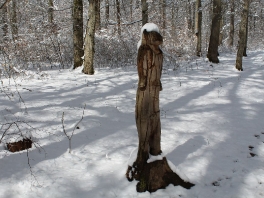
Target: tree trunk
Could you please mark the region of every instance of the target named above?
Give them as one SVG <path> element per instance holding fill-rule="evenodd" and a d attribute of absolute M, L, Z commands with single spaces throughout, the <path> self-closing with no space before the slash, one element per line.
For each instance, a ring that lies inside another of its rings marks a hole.
<path fill-rule="evenodd" d="M 234 39 L 234 24 L 235 8 L 235 0 L 231 0 L 230 11 L 231 12 L 230 17 L 230 26 L 229 35 L 228 44 L 229 48 L 232 48 L 233 47 Z"/>
<path fill-rule="evenodd" d="M 74 56 L 74 69 L 80 66 L 82 66 L 83 62 L 83 60 L 82 58 L 84 54 L 83 45 L 84 44 L 83 37 L 83 0 L 74 0 L 73 5 L 73 38 Z"/>
<path fill-rule="evenodd" d="M 7 8 L 6 6 L 2 6 L 4 7 L 0 10 L 1 12 L 1 16 L 0 14 L 1 18 L 1 23 L 3 35 L 2 36 L 2 37 L 5 42 L 8 38 L 8 31 L 7 16 Z"/>
<path fill-rule="evenodd" d="M 93 64 L 94 60 L 95 44 L 95 40 L 94 42 L 95 36 L 95 20 L 96 12 L 95 14 L 96 9 L 95 7 L 97 3 L 97 0 L 89 0 L 88 18 L 86 32 L 85 38 L 84 57 L 84 64 L 83 73 L 90 75 L 93 75 L 94 73 L 94 68 Z"/>
<path fill-rule="evenodd" d="M 202 33 L 202 26 L 201 28 L 202 24 L 202 11 L 201 0 L 196 0 L 195 18 L 195 31 L 197 39 L 196 51 L 196 55 L 200 57 L 201 55 L 201 49 Z"/>
<path fill-rule="evenodd" d="M 208 51 L 207 58 L 208 58 L 210 62 L 217 63 L 219 63 L 218 54 L 218 49 L 219 39 L 220 29 L 221 11 L 221 0 L 213 0 L 213 15 L 211 29 L 211 33 L 210 38 Z"/>
<path fill-rule="evenodd" d="M 236 69 L 240 70 L 238 71 L 243 71 L 242 62 L 243 55 L 244 49 L 246 45 L 246 38 L 247 32 L 246 34 L 248 15 L 249 5 L 249 1 L 251 0 L 244 0 L 243 10 L 242 12 L 240 26 L 239 35 L 239 39 L 237 55 L 236 62 Z"/>
<path fill-rule="evenodd" d="M 191 20 L 192 18 L 191 22 L 192 20 L 191 25 L 192 23 L 191 32 L 193 35 L 195 31 L 195 25 L 196 11 L 196 2 L 194 1 L 192 2 L 191 3 L 191 9 L 192 15 Z"/>
<path fill-rule="evenodd" d="M 166 27 L 166 19 L 167 21 L 166 16 L 166 0 L 160 0 L 161 8 L 162 23 L 163 34 L 164 34 Z"/>
<path fill-rule="evenodd" d="M 108 26 L 109 20 L 109 14 L 110 16 L 109 7 L 109 0 L 105 0 L 105 5 L 106 3 L 105 8 L 105 16 L 106 20 L 105 18 L 106 28 Z"/>
<path fill-rule="evenodd" d="M 142 26 L 144 26 L 147 22 L 148 24 L 148 5 L 147 0 L 141 0 L 142 14 Z"/>
<path fill-rule="evenodd" d="M 247 57 L 247 48 L 248 34 L 248 25 L 249 27 L 248 22 L 248 15 L 247 13 L 246 26 L 246 30 L 245 43 L 243 54 L 244 57 Z"/>
<path fill-rule="evenodd" d="M 176 19 L 178 15 L 178 7 L 174 5 L 176 4 L 174 3 L 173 2 L 171 9 L 171 26 L 172 26 L 171 30 L 171 34 L 173 38 L 175 38 L 177 34 L 176 31 Z"/>
<path fill-rule="evenodd" d="M 12 0 L 11 3 L 10 17 L 11 27 L 12 39 L 15 40 L 16 40 L 18 36 L 18 32 L 17 17 L 17 11 L 16 0 Z"/>
<path fill-rule="evenodd" d="M 187 1 L 186 2 L 187 17 L 187 26 L 189 31 L 192 30 L 192 2 L 191 4 L 190 0 L 189 0 Z"/>
<path fill-rule="evenodd" d="M 130 19 L 132 22 L 133 10 L 133 0 L 130 0 Z"/>
<path fill-rule="evenodd" d="M 170 184 L 179 185 L 183 184 L 188 188 L 192 187 L 194 184 L 186 183 L 176 174 L 170 168 L 165 157 L 160 160 L 148 163 L 149 155 L 157 156 L 162 153 L 160 144 L 161 138 L 160 110 L 159 107 L 159 92 L 163 89 L 160 80 L 162 71 L 163 57 L 162 51 L 160 50 L 159 45 L 162 44 L 162 36 L 156 32 L 148 32 L 144 29 L 142 37 L 142 43 L 138 51 L 137 63 L 139 79 L 137 92 L 135 114 L 137 128 L 139 140 L 137 158 L 132 167 L 129 166 L 126 175 L 129 181 L 135 180 L 139 181 L 137 185 L 137 192 L 143 192 L 147 191 L 152 192 L 165 187 Z"/>
<path fill-rule="evenodd" d="M 49 23 L 53 23 L 54 18 L 53 13 L 54 7 L 53 0 L 49 0 L 48 16 L 48 19 Z"/>
<path fill-rule="evenodd" d="M 219 40 L 219 44 L 217 45 L 221 46 L 223 43 L 223 30 L 224 22 L 223 15 L 221 15 L 220 23 L 220 27 Z"/>
<path fill-rule="evenodd" d="M 100 30 L 101 28 L 101 17 L 100 13 L 101 5 L 100 7 L 101 0 L 97 0 L 96 7 L 96 12 L 95 10 L 96 16 L 96 30 Z"/>
<path fill-rule="evenodd" d="M 121 16 L 120 5 L 120 1 L 118 0 L 116 0 L 116 5 L 117 13 L 116 11 L 117 15 L 117 24 L 118 34 L 121 35 Z"/>

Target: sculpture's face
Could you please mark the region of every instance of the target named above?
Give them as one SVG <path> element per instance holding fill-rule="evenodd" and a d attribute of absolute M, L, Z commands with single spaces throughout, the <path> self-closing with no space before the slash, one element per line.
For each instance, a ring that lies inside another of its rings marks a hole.
<path fill-rule="evenodd" d="M 148 32 L 145 30 L 143 31 L 142 44 L 152 45 L 156 45 L 157 46 L 162 44 L 163 42 L 163 38 L 158 32 L 154 31 Z"/>

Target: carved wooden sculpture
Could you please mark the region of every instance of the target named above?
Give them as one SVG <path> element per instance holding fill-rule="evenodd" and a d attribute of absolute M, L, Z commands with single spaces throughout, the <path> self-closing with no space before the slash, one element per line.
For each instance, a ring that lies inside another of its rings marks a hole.
<path fill-rule="evenodd" d="M 163 54 L 159 46 L 162 44 L 163 40 L 162 36 L 156 31 L 152 31 L 148 32 L 145 28 L 143 31 L 141 44 L 138 50 L 137 62 L 139 79 L 136 100 L 136 109 L 135 107 L 136 123 L 138 132 L 139 142 L 137 158 L 132 167 L 129 165 L 126 175 L 129 181 L 135 180 L 139 181 L 137 185 L 137 191 L 142 192 L 146 191 L 153 192 L 161 188 L 165 188 L 168 184 L 180 185 L 186 188 L 190 188 L 194 185 L 184 181 L 176 174 L 170 168 L 165 157 L 161 157 L 160 160 L 148 163 L 149 155 L 157 156 L 162 153 L 160 144 L 161 140 L 161 127 L 160 120 L 159 97 L 159 93 L 162 89 L 161 79 L 163 59 Z"/>

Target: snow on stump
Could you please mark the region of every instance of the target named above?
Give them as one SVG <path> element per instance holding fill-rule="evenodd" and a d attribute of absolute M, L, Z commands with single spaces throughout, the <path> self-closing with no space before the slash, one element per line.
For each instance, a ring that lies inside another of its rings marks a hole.
<path fill-rule="evenodd" d="M 24 150 L 26 150 L 32 147 L 32 140 L 27 138 L 23 138 L 25 139 L 15 142 L 7 143 L 7 149 L 11 152 L 16 152 Z"/>
<path fill-rule="evenodd" d="M 146 23 L 141 30 L 141 39 L 138 45 L 138 52 L 137 61 L 138 75 L 139 79 L 136 100 L 136 107 L 135 111 L 136 115 L 136 123 L 139 139 L 139 143 L 137 157 L 134 163 L 128 166 L 126 176 L 129 181 L 135 180 L 139 181 L 136 188 L 138 192 L 146 192 L 144 191 L 154 192 L 160 189 L 166 188 L 170 184 L 179 185 L 185 188 L 190 189 L 194 184 L 184 180 L 177 175 L 171 168 L 168 163 L 166 158 L 162 154 L 160 143 L 161 139 L 160 108 L 159 110 L 159 93 L 162 89 L 161 79 L 163 59 L 163 54 L 159 46 L 163 43 L 163 39 L 159 32 L 158 27 L 152 23 Z M 149 156 L 153 156 L 158 159 L 149 161 Z"/>

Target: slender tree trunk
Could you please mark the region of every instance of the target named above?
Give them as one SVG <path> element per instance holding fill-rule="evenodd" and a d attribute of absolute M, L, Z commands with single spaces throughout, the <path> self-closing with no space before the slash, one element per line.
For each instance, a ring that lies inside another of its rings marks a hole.
<path fill-rule="evenodd" d="M 221 0 L 213 0 L 213 15 L 211 29 L 211 33 L 210 38 L 208 51 L 207 58 L 208 58 L 210 62 L 217 63 L 219 63 L 218 54 L 218 49 L 219 39 L 220 29 L 221 11 Z"/>
<path fill-rule="evenodd" d="M 116 0 L 116 5 L 117 13 L 116 11 L 117 15 L 117 22 L 118 34 L 121 35 L 121 16 L 120 5 L 120 1 L 118 0 Z"/>
<path fill-rule="evenodd" d="M 192 18 L 191 22 L 192 20 L 191 25 L 192 23 L 191 29 L 191 33 L 194 34 L 195 32 L 195 27 L 196 29 L 195 24 L 196 26 L 195 22 L 196 18 L 195 20 L 196 16 L 196 2 L 194 1 L 192 2 L 191 3 L 191 9 L 192 15 L 191 20 Z"/>
<path fill-rule="evenodd" d="M 192 30 L 192 4 L 190 0 L 188 0 L 187 2 L 186 0 L 186 4 L 187 16 L 187 26 L 189 31 Z"/>
<path fill-rule="evenodd" d="M 148 24 L 148 5 L 147 0 L 141 0 L 142 14 L 142 26 L 146 24 L 147 22 Z"/>
<path fill-rule="evenodd" d="M 242 12 L 240 26 L 239 35 L 239 39 L 237 55 L 236 62 L 236 69 L 240 71 L 243 71 L 242 62 L 243 55 L 244 49 L 246 45 L 246 40 L 247 32 L 246 34 L 247 28 L 248 13 L 249 9 L 249 1 L 251 0 L 244 0 L 243 10 Z"/>
<path fill-rule="evenodd" d="M 110 16 L 109 7 L 109 0 L 105 0 L 105 5 L 106 3 L 105 8 L 105 15 L 106 21 L 105 19 L 106 27 L 107 27 L 109 23 L 109 14 Z"/>
<path fill-rule="evenodd" d="M 73 38 L 74 56 L 74 69 L 80 66 L 82 66 L 83 62 L 83 60 L 82 58 L 84 54 L 83 45 L 84 45 L 83 32 L 83 0 L 74 0 L 73 3 Z"/>
<path fill-rule="evenodd" d="M 247 24 L 249 24 L 248 19 L 249 18 L 247 15 L 246 24 L 246 29 L 245 44 L 243 54 L 244 57 L 247 57 L 247 48 L 248 34 L 248 29 L 249 25 Z"/>
<path fill-rule="evenodd" d="M 133 0 L 130 0 L 130 19 L 132 22 L 133 12 Z"/>
<path fill-rule="evenodd" d="M 196 0 L 195 18 L 195 31 L 197 39 L 196 51 L 196 55 L 199 56 L 201 56 L 201 45 L 202 37 L 201 39 L 202 33 L 202 11 L 201 0 Z"/>
<path fill-rule="evenodd" d="M 53 23 L 54 17 L 53 13 L 54 7 L 53 0 L 49 0 L 48 16 L 48 19 L 49 23 Z"/>
<path fill-rule="evenodd" d="M 100 7 L 101 0 L 97 0 L 96 7 L 96 12 L 95 10 L 96 14 L 96 30 L 100 30 L 101 28 L 101 17 L 100 13 L 101 5 Z"/>
<path fill-rule="evenodd" d="M 86 32 L 85 38 L 84 57 L 84 64 L 83 73 L 90 75 L 93 75 L 94 73 L 94 64 L 93 66 L 94 61 L 95 43 L 95 28 L 96 12 L 95 14 L 96 8 L 97 0 L 89 0 L 88 18 Z"/>
<path fill-rule="evenodd" d="M 140 6 L 140 1 L 142 0 L 135 0 L 135 7 L 137 10 Z"/>
<path fill-rule="evenodd" d="M 160 34 L 156 32 L 148 32 L 144 29 L 142 37 L 142 44 L 138 51 L 137 63 L 139 79 L 136 100 L 136 106 L 135 113 L 139 142 L 137 158 L 132 167 L 129 165 L 126 175 L 128 180 L 131 181 L 134 179 L 138 181 L 137 188 L 137 192 L 144 192 L 146 191 L 153 192 L 159 189 L 164 188 L 170 184 L 180 185 L 186 188 L 190 188 L 194 185 L 184 181 L 176 174 L 170 168 L 165 157 L 161 158 L 160 160 L 148 163 L 149 155 L 157 156 L 162 153 L 160 144 L 161 138 L 161 125 L 160 120 L 159 97 L 159 92 L 163 89 L 160 80 L 162 72 L 163 56 L 162 52 L 159 47 L 162 42 L 162 38 Z"/>
<path fill-rule="evenodd" d="M 177 11 L 178 7 L 174 5 L 176 4 L 174 3 L 173 2 L 171 9 L 171 24 L 172 28 L 171 29 L 171 34 L 174 36 L 172 37 L 176 36 L 176 18 L 178 10 Z"/>
<path fill-rule="evenodd" d="M 223 30 L 224 22 L 223 15 L 221 15 L 220 23 L 220 27 L 219 40 L 219 45 L 218 43 L 219 46 L 223 44 Z"/>
<path fill-rule="evenodd" d="M 166 16 L 166 0 L 160 0 L 161 8 L 162 21 L 162 25 L 163 33 L 165 32 L 166 26 L 166 19 L 167 21 Z"/>
<path fill-rule="evenodd" d="M 1 11 L 0 14 L 1 12 L 0 18 L 1 16 L 1 23 L 3 35 L 2 36 L 3 40 L 4 40 L 6 41 L 8 37 L 8 31 L 7 16 L 7 6 L 3 6 L 3 7 L 0 11 Z"/>
<path fill-rule="evenodd" d="M 11 3 L 11 8 L 9 13 L 10 15 L 10 21 L 11 25 L 10 25 L 11 27 L 12 39 L 15 40 L 17 39 L 18 33 L 17 17 L 17 9 L 16 0 L 12 0 Z"/>
<path fill-rule="evenodd" d="M 3 3 L 3 4 L 0 4 L 0 11 L 2 8 L 7 7 L 8 4 L 11 0 L 5 0 Z M 1 3 L 2 3 L 2 2 Z"/>
<path fill-rule="evenodd" d="M 230 17 L 230 26 L 229 35 L 228 44 L 229 48 L 232 48 L 233 47 L 234 39 L 234 24 L 235 8 L 235 0 L 231 0 L 230 11 L 231 12 Z"/>

